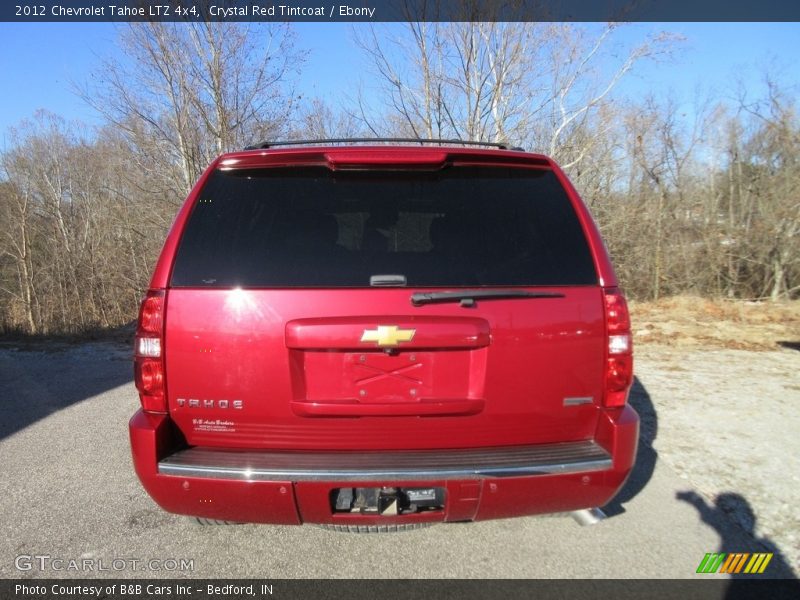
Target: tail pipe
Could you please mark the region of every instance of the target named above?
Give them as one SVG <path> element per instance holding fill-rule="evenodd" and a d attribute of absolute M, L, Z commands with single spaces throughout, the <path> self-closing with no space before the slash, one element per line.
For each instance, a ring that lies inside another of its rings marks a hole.
<path fill-rule="evenodd" d="M 582 510 L 572 511 L 570 514 L 577 523 L 582 526 L 587 526 L 594 525 L 607 518 L 606 514 L 600 508 L 591 508 Z"/>

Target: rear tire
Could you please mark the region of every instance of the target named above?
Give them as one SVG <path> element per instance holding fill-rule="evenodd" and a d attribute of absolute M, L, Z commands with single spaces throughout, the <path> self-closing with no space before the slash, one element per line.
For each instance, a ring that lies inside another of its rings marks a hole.
<path fill-rule="evenodd" d="M 319 524 L 318 526 L 326 530 L 344 533 L 395 533 L 423 529 L 430 527 L 435 523 L 406 523 L 404 524 L 382 525 L 349 525 Z"/>
<path fill-rule="evenodd" d="M 197 517 L 195 517 L 195 522 L 201 526 L 213 526 L 234 525 L 242 524 L 234 521 L 229 521 L 213 519 Z"/>

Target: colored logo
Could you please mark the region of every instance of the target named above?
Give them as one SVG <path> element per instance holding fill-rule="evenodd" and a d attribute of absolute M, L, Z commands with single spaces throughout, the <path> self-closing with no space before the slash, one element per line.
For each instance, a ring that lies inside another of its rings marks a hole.
<path fill-rule="evenodd" d="M 400 329 L 396 326 L 379 326 L 374 330 L 364 330 L 360 342 L 376 342 L 378 347 L 394 347 L 398 346 L 400 342 L 407 342 L 412 340 L 415 333 L 415 329 Z"/>
<path fill-rule="evenodd" d="M 737 574 L 741 573 L 750 574 L 759 574 L 764 572 L 767 566 L 773 557 L 773 553 L 707 553 L 697 568 L 696 572 L 705 574 L 714 573 L 720 573 Z"/>

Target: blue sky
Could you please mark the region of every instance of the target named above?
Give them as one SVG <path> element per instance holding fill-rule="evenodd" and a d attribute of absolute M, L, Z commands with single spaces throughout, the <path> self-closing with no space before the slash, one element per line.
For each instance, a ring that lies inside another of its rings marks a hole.
<path fill-rule="evenodd" d="M 729 96 L 734 78 L 739 77 L 757 94 L 760 87 L 760 65 L 773 63 L 785 85 L 797 85 L 800 81 L 800 67 L 796 61 L 800 47 L 800 23 L 638 23 L 626 25 L 617 32 L 616 39 L 623 44 L 635 43 L 650 33 L 664 30 L 682 34 L 687 38 L 682 49 L 671 63 L 643 67 L 622 83 L 617 92 L 632 96 L 673 93 L 681 100 L 690 101 L 698 87 L 713 97 Z M 99 117 L 70 91 L 70 81 L 85 81 L 102 56 L 119 53 L 115 46 L 116 25 L 104 23 L 0 23 L 0 67 L 4 92 L 0 97 L 0 139 L 4 139 L 7 128 L 32 115 L 40 107 L 67 117 L 97 124 Z M 310 55 L 299 84 L 301 93 L 346 102 L 347 92 L 355 88 L 359 81 L 369 84 L 362 59 L 352 40 L 352 25 L 345 23 L 297 23 L 298 45 L 309 50 Z"/>

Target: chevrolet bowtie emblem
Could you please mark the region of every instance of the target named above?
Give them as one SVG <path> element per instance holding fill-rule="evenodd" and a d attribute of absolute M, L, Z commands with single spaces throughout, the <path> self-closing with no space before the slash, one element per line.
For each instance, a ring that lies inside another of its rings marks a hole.
<path fill-rule="evenodd" d="M 396 326 L 379 326 L 373 330 L 364 330 L 360 342 L 376 342 L 378 347 L 394 347 L 398 346 L 400 342 L 408 342 L 412 340 L 415 333 L 415 329 L 400 329 Z"/>

